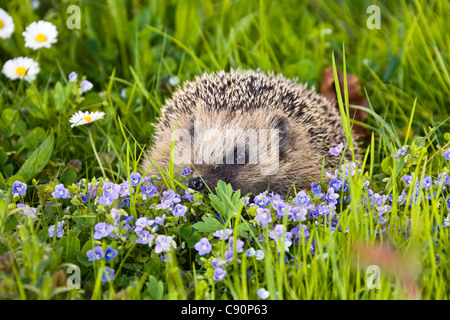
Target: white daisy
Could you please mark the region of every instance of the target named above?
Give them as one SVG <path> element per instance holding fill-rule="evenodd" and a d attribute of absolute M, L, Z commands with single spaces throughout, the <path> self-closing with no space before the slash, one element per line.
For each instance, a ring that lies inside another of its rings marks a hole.
<path fill-rule="evenodd" d="M 22 79 L 22 78 L 29 82 L 34 81 L 37 74 L 41 71 L 37 62 L 30 58 L 24 57 L 19 57 L 12 59 L 8 60 L 3 66 L 2 71 L 4 75 L 8 78 L 12 80 Z"/>
<path fill-rule="evenodd" d="M 89 124 L 95 121 L 103 118 L 105 114 L 104 112 L 91 112 L 87 111 L 85 112 L 79 111 L 73 115 L 70 119 L 70 123 L 72 123 L 71 127 L 82 125 Z"/>
<path fill-rule="evenodd" d="M 12 17 L 4 10 L 0 8 L 0 38 L 5 39 L 9 39 L 14 31 L 14 25 Z"/>
<path fill-rule="evenodd" d="M 40 21 L 31 23 L 25 30 L 22 34 L 25 39 L 25 47 L 31 48 L 35 50 L 43 48 L 50 48 L 52 44 L 57 42 L 57 38 L 58 32 L 56 26 L 49 22 L 40 20 Z"/>

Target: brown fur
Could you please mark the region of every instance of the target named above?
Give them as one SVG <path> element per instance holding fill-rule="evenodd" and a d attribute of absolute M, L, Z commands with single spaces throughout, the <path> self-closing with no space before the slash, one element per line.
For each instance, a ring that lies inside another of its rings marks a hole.
<path fill-rule="evenodd" d="M 195 121 L 201 122 L 204 128 L 218 128 L 222 136 L 226 136 L 226 129 L 268 129 L 276 126 L 278 118 L 288 128 L 286 136 L 280 144 L 279 167 L 275 175 L 261 175 L 261 164 L 198 164 L 193 166 L 189 163 L 184 163 L 194 171 L 191 177 L 196 177 L 199 173 L 212 191 L 219 179 L 232 184 L 234 189 L 240 189 L 245 193 L 250 192 L 255 195 L 268 189 L 272 192 L 283 194 L 295 183 L 296 189 L 309 188 L 312 182 L 320 180 L 323 158 L 335 170 L 341 157 L 334 157 L 329 152 L 330 147 L 346 141 L 345 135 L 340 116 L 333 103 L 312 90 L 308 90 L 305 84 L 299 84 L 280 75 L 268 74 L 258 71 L 233 71 L 227 72 L 222 71 L 215 73 L 202 75 L 193 81 L 186 82 L 182 88 L 178 88 L 162 109 L 162 116 L 155 130 L 154 145 L 141 165 L 143 171 L 149 169 L 147 174 L 159 174 L 148 159 L 156 162 L 163 168 L 167 168 L 169 163 L 171 139 L 175 128 L 189 130 L 193 133 L 192 126 Z M 350 159 L 350 149 L 345 156 Z M 182 167 L 175 164 L 175 171 Z M 208 143 L 219 143 L 215 140 Z"/>

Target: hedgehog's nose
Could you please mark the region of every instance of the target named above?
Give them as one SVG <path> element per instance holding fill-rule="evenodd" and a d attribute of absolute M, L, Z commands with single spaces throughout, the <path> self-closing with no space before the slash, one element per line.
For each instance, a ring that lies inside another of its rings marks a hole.
<path fill-rule="evenodd" d="M 196 177 L 198 178 L 193 178 L 189 179 L 189 187 L 195 190 L 199 191 L 203 189 L 204 185 L 204 184 L 200 177 Z"/>

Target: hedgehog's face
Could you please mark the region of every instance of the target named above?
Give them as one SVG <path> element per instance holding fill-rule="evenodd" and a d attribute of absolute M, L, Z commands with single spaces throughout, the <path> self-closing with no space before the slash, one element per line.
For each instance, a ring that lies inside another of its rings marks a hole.
<path fill-rule="evenodd" d="M 187 150 L 192 156 L 188 164 L 187 160 L 184 164 L 192 169 L 193 173 L 189 181 L 189 188 L 200 191 L 212 191 L 220 179 L 231 184 L 235 190 L 240 189 L 244 194 L 251 193 L 255 195 L 276 185 L 278 178 L 285 180 L 285 166 L 288 166 L 286 152 L 290 146 L 290 142 L 295 143 L 291 137 L 291 125 L 288 119 L 280 114 L 268 114 L 258 110 L 251 114 L 240 115 L 218 112 L 213 115 L 194 116 L 189 120 L 188 128 L 190 139 L 183 139 L 184 142 L 189 141 Z M 283 166 L 283 172 L 279 173 L 280 166 Z"/>

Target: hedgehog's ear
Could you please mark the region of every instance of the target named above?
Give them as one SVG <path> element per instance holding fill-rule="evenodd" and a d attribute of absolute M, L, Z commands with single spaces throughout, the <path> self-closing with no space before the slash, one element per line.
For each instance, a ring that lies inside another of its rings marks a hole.
<path fill-rule="evenodd" d="M 285 149 L 288 143 L 290 131 L 291 129 L 290 124 L 287 118 L 283 116 L 275 115 L 272 119 L 270 123 L 270 128 L 272 129 L 276 129 L 278 130 L 279 138 L 279 147 L 281 151 Z"/>

